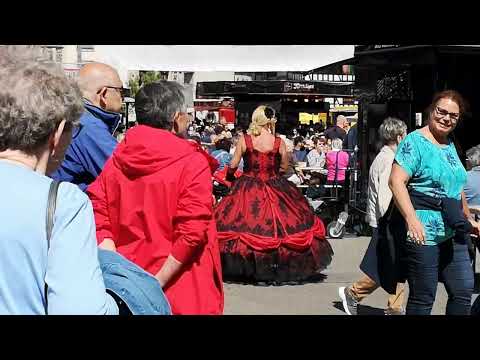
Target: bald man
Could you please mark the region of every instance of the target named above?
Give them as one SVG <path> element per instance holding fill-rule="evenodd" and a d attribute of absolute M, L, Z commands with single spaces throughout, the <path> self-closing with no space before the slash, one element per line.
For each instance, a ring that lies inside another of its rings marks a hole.
<path fill-rule="evenodd" d="M 122 99 L 125 91 L 121 80 L 116 70 L 108 65 L 100 63 L 90 63 L 83 66 L 79 73 L 78 83 L 84 98 L 85 111 L 80 120 L 80 127 L 74 130 L 71 143 L 65 154 L 65 158 L 58 170 L 50 176 L 58 181 L 65 181 L 78 185 L 82 191 L 85 191 L 89 184 L 95 180 L 102 170 L 106 161 L 111 155 L 117 144 L 116 140 L 113 135 L 121 119 Z"/>
<path fill-rule="evenodd" d="M 336 125 L 329 128 L 324 133 L 326 138 L 332 140 L 338 138 L 340 139 L 345 143 L 346 136 L 347 134 L 344 128 L 346 127 L 347 121 L 346 117 L 342 115 L 338 115 L 336 121 Z"/>

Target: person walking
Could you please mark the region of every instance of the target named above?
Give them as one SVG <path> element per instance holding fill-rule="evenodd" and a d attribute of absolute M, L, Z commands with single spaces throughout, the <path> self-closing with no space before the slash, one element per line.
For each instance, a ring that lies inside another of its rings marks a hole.
<path fill-rule="evenodd" d="M 463 190 L 467 180 L 467 174 L 458 156 L 451 135 L 465 111 L 465 101 L 457 91 L 447 90 L 435 94 L 428 110 L 428 121 L 426 126 L 407 135 L 398 148 L 389 181 L 395 203 L 405 222 L 406 233 L 405 238 L 401 243 L 403 250 L 402 260 L 409 287 L 409 294 L 406 310 L 406 315 L 430 315 L 435 300 L 438 282 L 443 280 L 448 296 L 446 315 L 469 315 L 470 311 L 474 280 L 468 249 L 470 231 L 478 232 L 480 225 L 476 223 L 470 214 Z"/>
<path fill-rule="evenodd" d="M 388 184 L 393 162 L 398 145 L 407 134 L 407 127 L 404 122 L 396 118 L 389 117 L 384 120 L 379 129 L 379 135 L 384 145 L 370 167 L 367 194 L 368 203 L 366 220 L 373 229 L 372 237 L 363 260 L 360 267 L 365 273 L 361 278 L 349 286 L 339 288 L 339 293 L 345 312 L 349 315 L 357 315 L 358 304 L 379 287 L 377 259 L 377 252 L 378 236 L 377 229 L 378 221 L 386 212 L 392 199 L 392 194 Z M 403 306 L 404 298 L 404 284 L 399 283 L 395 294 L 389 296 L 387 306 L 386 315 L 400 315 L 404 314 Z"/>

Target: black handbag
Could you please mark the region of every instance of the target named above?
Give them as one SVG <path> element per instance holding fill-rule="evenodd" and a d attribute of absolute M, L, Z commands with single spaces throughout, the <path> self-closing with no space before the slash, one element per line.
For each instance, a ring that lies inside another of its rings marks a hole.
<path fill-rule="evenodd" d="M 389 294 L 395 294 L 397 282 L 404 282 L 405 280 L 402 257 L 403 248 L 402 246 L 406 239 L 407 228 L 406 223 L 403 217 L 392 199 L 389 205 L 387 212 L 378 220 L 378 240 L 377 249 L 378 273 L 381 287 Z"/>

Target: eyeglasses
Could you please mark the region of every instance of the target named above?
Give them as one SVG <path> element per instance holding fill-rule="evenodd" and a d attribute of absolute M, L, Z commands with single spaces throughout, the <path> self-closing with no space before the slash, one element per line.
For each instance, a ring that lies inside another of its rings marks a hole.
<path fill-rule="evenodd" d="M 456 123 L 459 119 L 460 115 L 459 113 L 451 113 L 446 110 L 436 106 L 435 110 L 438 116 L 445 118 L 448 114 L 450 119 L 450 120 L 452 123 Z"/>
<path fill-rule="evenodd" d="M 130 95 L 130 89 L 122 87 L 106 86 L 104 86 L 96 92 L 98 93 L 96 94 L 100 93 L 103 88 L 108 88 L 118 90 L 122 98 L 129 97 Z"/>

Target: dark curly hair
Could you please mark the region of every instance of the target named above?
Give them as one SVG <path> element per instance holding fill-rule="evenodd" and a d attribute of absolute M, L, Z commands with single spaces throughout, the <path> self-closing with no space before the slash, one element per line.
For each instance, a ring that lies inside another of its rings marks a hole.
<path fill-rule="evenodd" d="M 225 151 L 229 152 L 232 144 L 232 142 L 230 139 L 224 138 L 222 139 L 221 139 L 216 142 L 215 141 L 215 146 L 216 150 L 225 150 Z"/>
<path fill-rule="evenodd" d="M 296 146 L 301 143 L 303 143 L 304 139 L 302 136 L 299 136 L 295 137 L 293 141 L 294 141 L 294 146 Z"/>
<path fill-rule="evenodd" d="M 214 133 L 217 135 L 219 135 L 225 130 L 223 126 L 221 125 L 216 125 L 214 128 Z"/>

